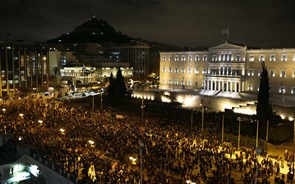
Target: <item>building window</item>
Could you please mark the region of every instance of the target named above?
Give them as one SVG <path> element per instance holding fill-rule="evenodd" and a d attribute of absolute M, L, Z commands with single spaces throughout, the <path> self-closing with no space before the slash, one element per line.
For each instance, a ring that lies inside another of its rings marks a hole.
<path fill-rule="evenodd" d="M 188 61 L 192 61 L 192 56 L 190 54 L 188 57 Z"/>
<path fill-rule="evenodd" d="M 248 84 L 248 90 L 251 91 L 253 90 L 253 85 L 252 84 Z"/>
<path fill-rule="evenodd" d="M 276 70 L 272 69 L 270 71 L 270 77 L 275 77 L 275 71 Z"/>
<path fill-rule="evenodd" d="M 265 61 L 265 59 L 264 55 L 260 55 L 259 57 L 259 61 L 262 61 L 260 62 Z"/>
<path fill-rule="evenodd" d="M 169 61 L 173 61 L 172 56 L 169 56 Z"/>
<path fill-rule="evenodd" d="M 166 80 L 164 79 L 162 79 L 162 83 L 165 84 Z"/>
<path fill-rule="evenodd" d="M 164 67 L 163 66 L 162 72 L 165 73 L 166 72 L 166 68 Z"/>
<path fill-rule="evenodd" d="M 203 57 L 203 61 L 207 61 L 207 55 L 204 55 Z"/>
<path fill-rule="evenodd" d="M 183 66 L 181 69 L 181 73 L 185 73 L 185 68 Z"/>
<path fill-rule="evenodd" d="M 191 74 L 192 72 L 192 71 L 191 67 L 188 67 L 188 73 Z"/>
<path fill-rule="evenodd" d="M 248 72 L 248 76 L 254 76 L 254 70 L 253 69 L 249 69 Z"/>
<path fill-rule="evenodd" d="M 249 57 L 249 61 L 254 61 L 254 55 L 250 55 Z"/>
<path fill-rule="evenodd" d="M 215 55 L 212 56 L 212 61 L 217 61 L 217 56 Z"/>
<path fill-rule="evenodd" d="M 186 59 L 184 55 L 182 55 L 181 60 L 182 61 L 186 61 Z"/>
<path fill-rule="evenodd" d="M 174 82 L 175 85 L 178 85 L 178 79 L 175 79 Z"/>
<path fill-rule="evenodd" d="M 166 61 L 166 56 L 164 56 L 163 59 L 163 61 Z"/>
<path fill-rule="evenodd" d="M 175 73 L 178 73 L 178 69 L 179 68 L 175 67 Z"/>
<path fill-rule="evenodd" d="M 202 74 L 207 74 L 207 68 L 203 68 L 203 70 Z"/>
<path fill-rule="evenodd" d="M 261 76 L 262 70 L 263 69 L 259 69 L 258 72 L 258 76 Z"/>
<path fill-rule="evenodd" d="M 292 87 L 291 90 L 291 94 L 295 95 L 295 87 Z"/>
<path fill-rule="evenodd" d="M 175 61 L 179 61 L 179 56 L 177 54 L 175 57 Z"/>
<path fill-rule="evenodd" d="M 270 62 L 275 62 L 276 60 L 275 54 L 271 54 L 270 57 Z"/>
<path fill-rule="evenodd" d="M 287 61 L 287 54 L 282 54 L 281 57 L 281 61 Z"/>
<path fill-rule="evenodd" d="M 293 61 L 295 61 L 295 53 L 293 56 Z"/>
<path fill-rule="evenodd" d="M 284 77 L 282 78 L 286 77 L 286 73 L 285 70 L 281 70 L 280 73 L 280 77 Z"/>
<path fill-rule="evenodd" d="M 188 80 L 187 83 L 188 86 L 192 86 L 192 84 L 190 80 Z"/>
<path fill-rule="evenodd" d="M 236 56 L 236 61 L 239 61 L 237 62 L 241 61 L 241 56 L 239 55 Z"/>
<path fill-rule="evenodd" d="M 293 70 L 292 77 L 293 78 L 295 78 L 295 70 Z"/>
<path fill-rule="evenodd" d="M 185 85 L 185 81 L 183 79 L 181 82 L 181 85 Z"/>
<path fill-rule="evenodd" d="M 228 61 L 232 61 L 232 54 L 230 52 L 228 55 Z"/>
<path fill-rule="evenodd" d="M 196 55 L 195 57 L 195 61 L 200 61 L 200 59 L 199 55 Z"/>
<path fill-rule="evenodd" d="M 284 94 L 286 90 L 285 86 L 280 86 L 279 89 L 279 93 Z"/>
<path fill-rule="evenodd" d="M 199 72 L 198 68 L 195 68 L 195 74 L 198 74 Z"/>

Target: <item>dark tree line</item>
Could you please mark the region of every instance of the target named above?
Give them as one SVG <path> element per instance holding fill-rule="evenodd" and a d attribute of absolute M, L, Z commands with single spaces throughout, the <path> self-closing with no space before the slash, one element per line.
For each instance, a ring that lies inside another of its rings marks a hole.
<path fill-rule="evenodd" d="M 108 89 L 108 92 L 109 96 L 114 97 L 122 97 L 126 96 L 126 93 L 127 91 L 123 75 L 122 76 L 122 72 L 120 68 L 120 66 L 117 72 L 115 79 L 112 73 L 109 79 L 110 84 L 109 85 L 107 91 Z"/>
<path fill-rule="evenodd" d="M 270 97 L 269 92 L 270 89 L 269 84 L 268 72 L 264 62 L 261 63 L 262 67 L 262 72 L 260 76 L 260 84 L 259 88 L 257 105 L 256 110 L 257 118 L 259 121 L 259 131 L 261 136 L 265 136 L 266 132 L 267 121 L 270 121 L 272 118 L 272 106 L 269 100 Z"/>

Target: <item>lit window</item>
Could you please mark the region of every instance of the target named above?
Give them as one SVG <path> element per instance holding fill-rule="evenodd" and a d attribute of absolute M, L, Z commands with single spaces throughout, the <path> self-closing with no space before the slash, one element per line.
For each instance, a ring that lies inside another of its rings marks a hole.
<path fill-rule="evenodd" d="M 293 70 L 292 77 L 293 78 L 295 78 L 295 70 Z"/>
<path fill-rule="evenodd" d="M 164 67 L 163 66 L 162 72 L 165 73 L 166 72 L 166 68 Z"/>
<path fill-rule="evenodd" d="M 195 61 L 200 61 L 200 59 L 199 55 L 196 55 L 195 57 Z"/>
<path fill-rule="evenodd" d="M 265 61 L 264 55 L 260 55 L 259 57 L 259 61 Z"/>
<path fill-rule="evenodd" d="M 192 61 L 192 56 L 190 54 L 188 57 L 188 61 Z"/>
<path fill-rule="evenodd" d="M 250 55 L 249 57 L 249 61 L 254 61 L 254 55 Z"/>
<path fill-rule="evenodd" d="M 270 57 L 270 61 L 272 62 L 276 61 L 276 59 L 275 54 L 271 54 Z"/>
<path fill-rule="evenodd" d="M 175 79 L 174 82 L 175 85 L 178 85 L 178 79 Z"/>
<path fill-rule="evenodd" d="M 169 55 L 169 61 L 172 61 L 173 60 L 171 55 L 170 57 Z"/>
<path fill-rule="evenodd" d="M 237 55 L 236 57 L 236 61 L 241 61 L 241 59 L 240 55 Z"/>
<path fill-rule="evenodd" d="M 212 61 L 217 61 L 217 56 L 215 55 L 212 56 Z"/>
<path fill-rule="evenodd" d="M 185 68 L 183 66 L 181 69 L 181 73 L 185 73 Z"/>
<path fill-rule="evenodd" d="M 190 66 L 188 69 L 188 73 L 191 74 L 192 72 L 192 70 Z"/>
<path fill-rule="evenodd" d="M 286 73 L 285 70 L 281 70 L 280 73 L 280 77 L 284 77 L 282 78 L 286 77 Z"/>
<path fill-rule="evenodd" d="M 193 85 L 192 84 L 192 83 L 189 79 L 187 82 L 188 87 L 189 86 Z"/>
<path fill-rule="evenodd" d="M 198 68 L 195 68 L 195 74 L 198 74 L 199 72 Z"/>
<path fill-rule="evenodd" d="M 175 57 L 175 61 L 179 61 L 179 56 L 176 55 Z"/>
<path fill-rule="evenodd" d="M 262 69 L 259 69 L 258 72 L 258 76 L 260 76 L 262 72 Z"/>
<path fill-rule="evenodd" d="M 207 55 L 204 55 L 203 57 L 203 61 L 207 61 Z"/>
<path fill-rule="evenodd" d="M 181 57 L 181 61 L 186 61 L 186 59 L 184 55 Z"/>
<path fill-rule="evenodd" d="M 292 87 L 291 90 L 291 94 L 295 95 L 295 87 Z"/>
<path fill-rule="evenodd" d="M 232 55 L 231 52 L 228 56 L 228 61 L 232 61 Z"/>
<path fill-rule="evenodd" d="M 175 73 L 178 73 L 178 69 L 179 68 L 175 67 Z"/>
<path fill-rule="evenodd" d="M 248 84 L 248 90 L 251 91 L 253 90 L 253 85 L 252 84 Z"/>
<path fill-rule="evenodd" d="M 286 90 L 285 86 L 280 86 L 279 89 L 279 93 L 284 94 Z"/>
<path fill-rule="evenodd" d="M 281 61 L 287 61 L 287 54 L 282 54 L 281 57 Z"/>
<path fill-rule="evenodd" d="M 253 69 L 249 69 L 248 72 L 248 76 L 254 76 L 254 72 Z"/>
<path fill-rule="evenodd" d="M 172 84 L 172 79 L 169 79 L 168 82 L 170 84 Z"/>
<path fill-rule="evenodd" d="M 202 74 L 207 74 L 207 68 L 204 68 Z"/>
<path fill-rule="evenodd" d="M 172 73 L 172 67 L 169 67 L 169 73 Z"/>
<path fill-rule="evenodd" d="M 275 77 L 275 70 L 271 69 L 270 72 L 270 77 Z"/>
<path fill-rule="evenodd" d="M 163 61 L 166 61 L 166 56 L 164 56 L 163 59 Z"/>

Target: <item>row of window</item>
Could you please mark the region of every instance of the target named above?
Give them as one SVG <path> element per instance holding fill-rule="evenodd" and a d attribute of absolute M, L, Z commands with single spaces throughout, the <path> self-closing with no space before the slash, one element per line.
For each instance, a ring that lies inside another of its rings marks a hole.
<path fill-rule="evenodd" d="M 191 55 L 187 55 L 189 56 L 184 55 L 178 56 L 180 55 L 175 55 L 174 57 L 170 56 L 169 57 L 165 56 L 164 55 L 162 61 L 202 61 L 200 60 L 205 61 L 209 60 L 207 55 L 199 56 L 201 55 L 195 55 L 194 57 Z M 219 55 L 212 55 L 212 61 L 242 61 L 242 59 L 241 55 L 236 55 L 235 57 L 231 54 L 233 53 L 223 53 L 218 56 Z M 288 61 L 288 55 L 286 54 L 281 54 L 278 60 L 279 61 Z M 274 62 L 277 61 L 277 57 L 276 54 L 270 54 L 269 56 L 269 60 L 270 62 Z M 266 61 L 266 55 L 264 54 L 260 54 L 258 58 L 259 61 Z M 254 54 L 250 54 L 249 57 L 249 61 L 255 61 L 255 56 Z M 292 60 L 295 61 L 295 53 Z"/>
<path fill-rule="evenodd" d="M 281 94 L 285 94 L 287 90 L 286 87 L 287 86 L 279 86 L 278 90 L 277 88 L 276 90 Z M 248 91 L 253 91 L 253 85 L 252 84 L 248 84 Z M 295 95 L 295 87 L 291 87 L 290 92 L 290 93 Z M 271 86 L 270 87 L 270 92 L 273 90 Z M 259 87 L 258 86 L 257 91 L 259 91 Z"/>
<path fill-rule="evenodd" d="M 191 73 L 199 74 L 199 68 L 194 68 L 188 67 L 186 72 L 186 70 L 185 67 L 181 67 L 179 71 L 179 68 L 177 67 L 169 67 L 167 71 L 166 72 L 166 67 L 163 67 L 162 70 L 163 73 L 167 73 L 165 72 L 172 73 L 184 73 L 193 74 Z M 226 75 L 242 75 L 242 71 L 240 70 L 233 70 L 229 67 L 224 67 L 219 70 L 213 69 L 211 70 L 210 74 L 217 75 L 215 74 Z M 280 69 L 279 76 L 280 77 L 287 77 L 286 73 L 286 69 Z M 276 77 L 276 74 L 274 69 L 270 69 L 269 72 L 269 76 L 272 77 Z M 254 76 L 254 69 L 248 69 L 247 76 Z M 202 74 L 209 74 L 208 69 L 203 67 Z M 262 71 L 263 70 L 259 69 L 257 75 L 260 76 Z M 293 70 L 292 77 L 293 78 L 295 78 L 295 70 Z"/>

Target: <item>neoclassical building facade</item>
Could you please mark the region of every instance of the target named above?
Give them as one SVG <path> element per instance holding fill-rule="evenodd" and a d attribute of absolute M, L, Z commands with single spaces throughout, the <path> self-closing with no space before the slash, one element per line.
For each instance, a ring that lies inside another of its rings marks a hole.
<path fill-rule="evenodd" d="M 281 49 L 277 48 L 269 49 L 251 49 L 246 46 L 243 46 L 227 42 L 224 43 L 203 51 L 160 52 L 160 85 L 162 89 L 200 89 L 213 91 L 216 94 L 222 91 L 231 92 L 249 92 L 255 93 L 259 90 L 260 76 L 262 69 L 261 62 L 264 62 L 268 70 L 270 89 L 270 93 L 286 95 L 295 95 L 295 49 Z"/>

